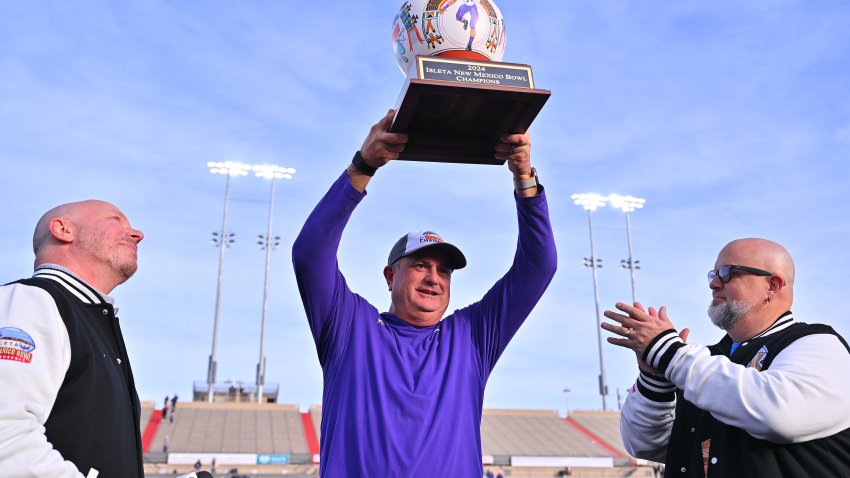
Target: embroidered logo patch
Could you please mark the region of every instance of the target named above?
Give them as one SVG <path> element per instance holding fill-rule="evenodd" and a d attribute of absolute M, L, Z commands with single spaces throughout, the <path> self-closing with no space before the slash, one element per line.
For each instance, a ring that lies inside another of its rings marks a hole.
<path fill-rule="evenodd" d="M 32 352 L 36 347 L 34 341 L 29 334 L 18 328 L 6 327 L 0 329 L 0 359 L 26 363 L 30 363 L 32 359 Z"/>
<path fill-rule="evenodd" d="M 759 371 L 762 371 L 764 358 L 765 360 L 766 356 L 767 358 L 768 350 L 766 346 L 762 346 L 759 350 L 755 355 L 748 365 L 748 367 L 752 367 Z"/>
<path fill-rule="evenodd" d="M 436 233 L 431 231 L 426 231 L 422 233 L 419 239 L 420 243 L 425 242 L 440 243 L 444 242 L 442 238 Z"/>

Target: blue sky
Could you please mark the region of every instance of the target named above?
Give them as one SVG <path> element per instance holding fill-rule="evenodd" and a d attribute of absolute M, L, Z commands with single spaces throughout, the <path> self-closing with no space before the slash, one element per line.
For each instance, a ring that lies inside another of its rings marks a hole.
<path fill-rule="evenodd" d="M 294 179 L 278 183 L 274 222 L 283 244 L 273 253 L 267 343 L 267 380 L 281 384 L 280 402 L 309 406 L 321 402 L 321 374 L 295 285 L 289 253 L 293 239 L 311 209 L 358 149 L 369 129 L 394 103 L 404 81 L 392 53 L 389 30 L 400 2 L 159 1 L 13 2 L 0 3 L 0 121 L 1 281 L 10 281 L 31 274 L 31 230 L 41 213 L 60 203 L 90 198 L 112 201 L 145 233 L 138 274 L 115 292 L 141 398 L 160 401 L 167 393 L 189 398 L 193 380 L 204 380 L 211 343 L 218 255 L 209 238 L 221 225 L 225 179 L 207 173 L 206 161 L 274 163 L 298 169 Z M 638 299 L 650 305 L 668 305 L 674 325 L 692 327 L 691 342 L 714 343 L 721 335 L 704 314 L 710 297 L 705 278 L 720 248 L 732 238 L 755 236 L 776 240 L 790 249 L 798 268 L 794 313 L 805 322 L 828 322 L 850 337 L 850 319 L 839 309 L 850 278 L 847 253 L 850 137 L 850 5 L 841 1 L 499 1 L 509 37 L 504 61 L 531 64 L 537 86 L 553 94 L 532 127 L 533 161 L 547 190 L 559 254 L 559 272 L 541 302 L 504 354 L 487 387 L 486 408 L 599 409 L 597 340 L 591 272 L 580 264 L 589 253 L 587 215 L 568 198 L 574 192 L 631 194 L 648 199 L 645 208 L 632 214 L 632 247 L 642 266 L 636 275 Z M 471 265 L 453 276 L 453 308 L 475 301 L 509 267 L 516 234 L 510 175 L 504 167 L 397 162 L 379 171 L 344 235 L 338 259 L 351 287 L 384 309 L 390 302 L 380 271 L 393 242 L 408 230 L 433 229 L 464 249 Z M 253 381 L 258 355 L 264 260 L 255 238 L 266 231 L 269 182 L 245 176 L 232 182 L 229 229 L 238 239 L 225 255 L 218 347 L 219 380 Z M 624 215 L 609 207 L 594 214 L 602 307 L 630 298 L 629 274 L 618 265 L 627 255 Z M 606 344 L 604 354 L 611 408 L 616 406 L 615 390 L 629 388 L 637 371 L 632 353 Z"/>

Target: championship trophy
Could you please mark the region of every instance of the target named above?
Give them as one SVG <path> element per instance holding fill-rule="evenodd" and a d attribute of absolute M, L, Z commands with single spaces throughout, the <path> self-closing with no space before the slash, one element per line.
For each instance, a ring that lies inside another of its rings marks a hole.
<path fill-rule="evenodd" d="M 392 33 L 394 53 L 406 80 L 395 108 L 396 112 L 390 132 L 408 133 L 409 139 L 399 159 L 403 160 L 482 164 L 504 164 L 493 157 L 500 135 L 526 132 L 550 95 L 550 91 L 535 88 L 531 67 L 527 65 L 501 62 L 506 44 L 504 20 L 493 0 L 406 0 L 394 17 Z"/>

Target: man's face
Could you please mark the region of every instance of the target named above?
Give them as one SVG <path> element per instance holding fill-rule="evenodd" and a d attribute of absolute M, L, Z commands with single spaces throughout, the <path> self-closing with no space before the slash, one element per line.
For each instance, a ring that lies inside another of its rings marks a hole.
<path fill-rule="evenodd" d="M 751 274 L 733 269 L 731 279 L 724 284 L 717 276 L 709 284 L 712 291 L 712 300 L 708 313 L 713 323 L 722 329 L 727 330 L 748 313 L 753 307 L 761 302 L 766 285 L 766 277 Z M 725 265 L 742 265 L 759 268 L 765 266 L 754 262 L 755 255 L 744 246 L 736 244 L 730 244 L 721 251 L 714 265 L 715 269 Z"/>
<path fill-rule="evenodd" d="M 125 215 L 116 207 L 108 203 L 97 201 L 91 201 L 82 205 L 76 210 L 72 221 L 77 227 L 77 233 L 74 241 L 80 254 L 84 254 L 95 263 L 105 265 L 120 277 L 122 282 L 132 276 L 137 268 L 137 244 L 145 237 L 142 232 L 132 228 Z"/>
<path fill-rule="evenodd" d="M 400 318 L 413 325 L 421 326 L 432 325 L 440 320 L 448 306 L 450 296 L 451 270 L 447 256 L 440 250 L 426 249 L 419 253 L 404 257 L 398 261 L 385 272 L 387 280 L 390 285 L 392 302 L 390 311 L 396 314 Z"/>

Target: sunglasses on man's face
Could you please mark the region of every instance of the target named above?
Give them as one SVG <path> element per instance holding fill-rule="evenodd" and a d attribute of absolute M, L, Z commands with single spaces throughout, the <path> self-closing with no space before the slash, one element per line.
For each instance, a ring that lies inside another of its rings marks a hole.
<path fill-rule="evenodd" d="M 746 266 L 734 265 L 725 265 L 713 270 L 709 271 L 707 275 L 709 283 L 713 281 L 715 277 L 719 278 L 722 283 L 728 283 L 732 277 L 732 272 L 736 270 L 760 276 L 772 276 L 774 273 L 760 269 Z"/>

